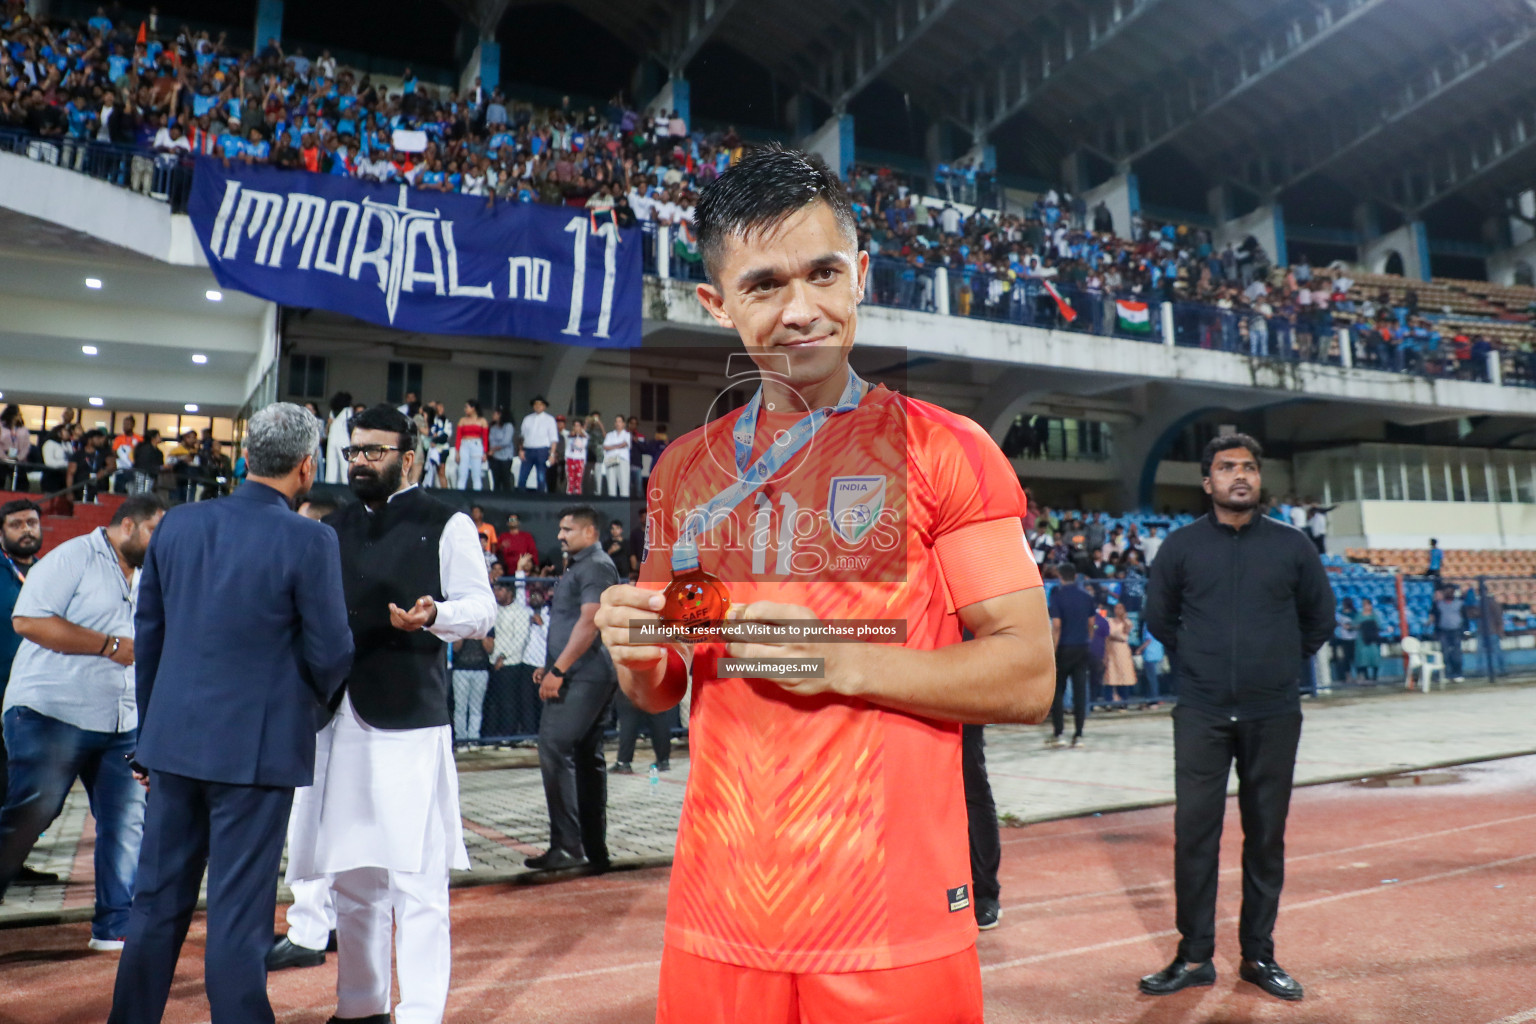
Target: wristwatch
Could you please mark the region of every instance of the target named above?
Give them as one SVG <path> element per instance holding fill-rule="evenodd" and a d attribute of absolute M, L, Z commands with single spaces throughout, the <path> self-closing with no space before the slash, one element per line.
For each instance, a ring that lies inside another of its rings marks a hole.
<path fill-rule="evenodd" d="M 565 672 L 560 669 L 556 666 L 552 665 L 547 671 L 547 673 L 561 679 L 566 679 Z"/>

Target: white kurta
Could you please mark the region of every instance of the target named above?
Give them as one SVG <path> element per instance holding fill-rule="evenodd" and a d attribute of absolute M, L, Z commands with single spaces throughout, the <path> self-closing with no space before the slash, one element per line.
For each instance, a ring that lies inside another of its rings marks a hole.
<path fill-rule="evenodd" d="M 464 843 L 450 725 L 416 729 L 378 729 L 359 718 L 348 695 L 317 739 L 317 770 L 314 785 L 296 791 L 289 843 L 288 881 L 310 879 L 368 866 L 409 873 L 423 871 L 429 842 L 446 844 L 445 861 L 450 868 L 467 871 L 469 864 Z M 439 545 L 441 583 L 445 600 L 437 603 L 437 617 L 429 631 L 446 642 L 484 637 L 494 625 L 496 609 L 474 523 L 460 512 L 446 523 Z"/>
<path fill-rule="evenodd" d="M 350 445 L 350 430 L 351 410 L 343 409 L 334 416 L 327 433 L 325 476 L 326 483 L 348 483 L 348 467 L 346 461 L 342 456 L 342 449 Z"/>

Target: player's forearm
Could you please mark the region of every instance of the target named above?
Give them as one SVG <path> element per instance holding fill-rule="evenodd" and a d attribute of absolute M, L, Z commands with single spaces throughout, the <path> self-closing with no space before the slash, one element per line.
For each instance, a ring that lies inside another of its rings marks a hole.
<path fill-rule="evenodd" d="M 641 711 L 652 714 L 669 710 L 680 702 L 687 690 L 689 679 L 689 661 L 678 649 L 669 649 L 667 656 L 647 669 L 636 669 L 615 663 L 620 686 L 626 696 Z"/>
<path fill-rule="evenodd" d="M 970 724 L 1011 723 L 1039 723 L 1048 714 L 1054 694 L 1055 658 L 1044 634 L 1029 636 L 999 633 L 934 650 L 869 645 L 856 676 L 856 695 L 882 706 L 927 717 Z"/>

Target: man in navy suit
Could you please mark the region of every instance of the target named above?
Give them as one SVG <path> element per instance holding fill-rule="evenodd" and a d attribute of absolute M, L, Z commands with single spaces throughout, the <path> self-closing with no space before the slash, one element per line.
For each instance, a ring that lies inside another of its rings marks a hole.
<path fill-rule="evenodd" d="M 149 793 L 137 886 L 115 988 L 110 1024 L 160 1022 L 206 866 L 208 878 L 208 928 L 204 979 L 213 1019 L 221 1024 L 272 1024 L 275 1018 L 266 994 L 265 955 L 271 944 L 276 880 L 294 789 L 312 783 L 317 722 L 347 676 L 353 655 L 337 537 L 330 528 L 294 513 L 291 502 L 314 482 L 319 422 L 296 404 L 273 404 L 252 416 L 245 445 L 249 479 L 229 500 L 183 505 L 165 517 L 144 563 L 136 622 L 136 682 L 141 727 L 135 759 L 146 773 Z"/>

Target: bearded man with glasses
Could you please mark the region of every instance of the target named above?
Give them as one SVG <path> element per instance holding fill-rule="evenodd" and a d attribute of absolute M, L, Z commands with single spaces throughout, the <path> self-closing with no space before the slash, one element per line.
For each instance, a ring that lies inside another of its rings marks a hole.
<path fill-rule="evenodd" d="M 435 1023 L 443 1018 L 450 976 L 448 872 L 469 868 L 463 837 L 453 753 L 446 644 L 487 636 L 497 615 L 476 528 L 468 516 L 428 496 L 412 483 L 417 457 L 415 425 L 392 405 L 378 405 L 354 417 L 345 457 L 349 484 L 358 501 L 326 518 L 339 537 L 346 600 L 356 656 L 333 715 L 317 737 L 315 784 L 297 795 L 289 839 L 289 883 L 329 878 L 335 894 L 338 950 L 337 1021 L 390 1021 L 392 922 L 400 992 L 396 1020 Z"/>

